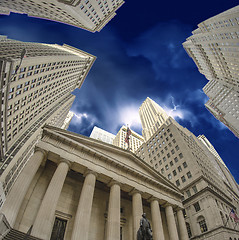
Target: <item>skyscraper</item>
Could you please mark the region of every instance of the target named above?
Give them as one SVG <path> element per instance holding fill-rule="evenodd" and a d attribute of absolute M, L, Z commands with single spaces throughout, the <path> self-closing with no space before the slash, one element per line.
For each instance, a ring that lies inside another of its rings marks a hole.
<path fill-rule="evenodd" d="M 75 26 L 81 28 L 85 29 L 92 32 L 99 31 L 116 15 L 115 11 L 120 7 L 121 7 L 124 2 L 123 0 L 104 0 L 100 1 L 94 0 L 83 0 L 85 1 L 77 0 L 28 0 L 30 1 L 22 0 L 4 0 L 0 2 L 0 14 L 10 14 L 10 12 L 25 13 L 30 16 L 35 17 L 47 19 Z"/>
<path fill-rule="evenodd" d="M 62 126 L 60 127 L 63 129 L 67 129 L 69 126 L 72 119 L 74 115 L 75 114 L 71 111 L 68 111 L 68 113 L 66 117 Z M 62 115 L 65 116 L 65 114 Z M 52 125 L 51 122 L 50 125 Z"/>
<path fill-rule="evenodd" d="M 29 158 L 38 139 L 41 134 L 41 127 L 46 123 L 50 124 L 54 126 L 62 127 L 75 97 L 71 93 L 75 88 L 80 88 L 95 59 L 95 57 L 87 53 L 67 45 L 47 44 L 24 42 L 8 39 L 2 35 L 0 38 L 0 70 L 1 120 L 2 124 L 0 133 L 1 137 L 0 151 L 1 155 L 0 176 L 0 180 L 3 184 L 4 191 L 7 193 L 21 170 Z M 20 64 L 20 56 L 23 49 L 26 49 L 26 55 L 17 71 L 16 66 Z"/>
<path fill-rule="evenodd" d="M 222 240 L 231 237 L 237 236 L 239 228 L 234 229 L 235 222 L 229 216 L 232 208 L 238 212 L 239 208 L 239 190 L 237 184 L 227 168 L 212 151 L 212 147 L 205 145 L 206 138 L 200 137 L 198 138 L 187 129 L 178 124 L 175 120 L 169 117 L 170 123 L 163 123 L 140 148 L 135 153 L 179 188 L 184 193 L 183 202 L 185 209 L 184 214 L 189 237 L 193 237 L 193 239 L 199 239 L 203 235 L 205 239 L 213 239 Z"/>
<path fill-rule="evenodd" d="M 239 136 L 239 109 L 238 105 L 239 97 L 239 66 L 238 62 L 239 54 L 239 31 L 238 33 L 239 23 L 238 19 L 239 13 L 239 6 L 235 7 L 215 16 L 210 18 L 199 24 L 197 29 L 193 31 L 193 35 L 188 38 L 183 44 L 186 51 L 196 64 L 200 73 L 202 73 L 209 81 L 203 89 L 210 99 L 205 105 L 210 112 L 219 120 L 225 124 L 238 138 Z"/>
<path fill-rule="evenodd" d="M 143 129 L 142 134 L 146 142 L 150 137 L 151 137 L 153 133 L 155 133 L 160 126 L 165 123 L 169 123 L 167 121 L 169 117 L 163 109 L 151 99 L 148 96 L 146 99 L 140 107 L 139 109 L 139 113 Z"/>
<path fill-rule="evenodd" d="M 90 138 L 93 138 L 107 143 L 112 144 L 113 144 L 113 141 L 115 137 L 115 135 L 104 130 L 95 126 L 94 127 L 90 135 Z"/>
<path fill-rule="evenodd" d="M 113 145 L 117 146 L 124 149 L 128 149 L 128 145 L 125 141 L 127 133 L 127 127 L 123 125 L 118 132 L 115 137 L 113 141 Z M 130 129 L 131 133 L 129 137 L 129 146 L 131 151 L 134 152 L 141 146 L 144 141 L 144 138 L 140 135 L 134 131 Z"/>

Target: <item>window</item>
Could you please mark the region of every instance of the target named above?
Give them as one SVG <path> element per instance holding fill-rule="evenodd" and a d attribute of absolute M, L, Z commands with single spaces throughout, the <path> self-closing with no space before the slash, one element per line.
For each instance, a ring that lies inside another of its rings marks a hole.
<path fill-rule="evenodd" d="M 192 233 L 191 230 L 190 225 L 187 221 L 186 224 L 186 225 L 188 236 L 190 239 L 192 237 Z"/>
<path fill-rule="evenodd" d="M 186 218 L 187 217 L 186 210 L 184 209 L 182 210 L 184 218 Z"/>
<path fill-rule="evenodd" d="M 171 153 L 174 154 L 175 152 L 174 148 L 173 150 L 172 148 Z"/>
<path fill-rule="evenodd" d="M 57 217 L 56 216 L 52 232 L 51 237 L 50 239 L 53 240 L 63 240 L 64 238 L 67 222 L 67 220 L 61 219 Z"/>
<path fill-rule="evenodd" d="M 187 167 L 187 163 L 185 162 L 183 162 L 183 167 L 186 168 Z"/>
<path fill-rule="evenodd" d="M 176 182 L 177 187 L 178 186 L 180 186 L 180 183 L 178 179 Z"/>
<path fill-rule="evenodd" d="M 186 193 L 188 197 L 191 197 L 191 193 L 190 190 L 187 190 Z"/>
<path fill-rule="evenodd" d="M 196 212 L 200 211 L 201 209 L 199 203 L 200 202 L 195 202 L 197 203 L 193 204 L 194 207 Z"/>
<path fill-rule="evenodd" d="M 160 159 L 159 164 L 162 165 L 162 161 Z"/>
<path fill-rule="evenodd" d="M 168 163 L 165 167 L 167 171 L 169 168 Z"/>
<path fill-rule="evenodd" d="M 183 157 L 183 154 L 181 152 L 179 155 L 180 159 L 184 158 Z"/>
<path fill-rule="evenodd" d="M 201 233 L 206 232 L 208 230 L 207 227 L 206 222 L 204 218 L 204 216 L 203 218 L 202 216 L 198 218 L 199 228 L 200 226 Z"/>
<path fill-rule="evenodd" d="M 175 149 L 178 151 L 179 149 L 178 145 L 174 147 L 176 148 Z"/>
<path fill-rule="evenodd" d="M 164 168 L 162 168 L 161 171 L 162 175 L 164 172 Z"/>
<path fill-rule="evenodd" d="M 179 166 L 178 169 L 179 172 L 183 171 L 182 170 L 181 166 Z"/>
<path fill-rule="evenodd" d="M 182 176 L 181 178 L 182 182 L 185 182 L 186 180 L 185 176 Z"/>
<path fill-rule="evenodd" d="M 172 179 L 172 175 L 170 174 L 168 174 L 168 179 L 171 180 Z"/>
<path fill-rule="evenodd" d="M 174 170 L 173 173 L 174 176 L 178 175 L 177 174 L 176 170 Z"/>
<path fill-rule="evenodd" d="M 188 173 L 187 171 L 187 177 L 190 178 L 192 177 L 190 170 Z"/>
<path fill-rule="evenodd" d="M 176 156 L 174 159 L 175 163 L 179 162 L 178 161 L 178 158 Z"/>
<path fill-rule="evenodd" d="M 194 192 L 195 193 L 199 192 L 198 191 L 196 185 L 192 187 L 192 188 Z"/>
<path fill-rule="evenodd" d="M 163 161 L 165 162 L 166 161 L 166 157 L 163 157 Z"/>

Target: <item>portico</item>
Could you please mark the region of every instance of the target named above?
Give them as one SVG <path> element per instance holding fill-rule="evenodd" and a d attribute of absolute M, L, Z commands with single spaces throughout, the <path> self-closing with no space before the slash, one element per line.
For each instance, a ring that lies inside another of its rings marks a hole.
<path fill-rule="evenodd" d="M 130 152 L 92 139 L 50 126 L 45 126 L 42 139 L 38 144 L 34 154 L 22 172 L 25 181 L 21 180 L 20 176 L 10 193 L 9 197 L 3 207 L 3 211 L 12 226 L 22 231 L 26 231 L 33 224 L 32 235 L 41 239 L 51 239 L 55 226 L 56 221 L 65 221 L 64 239 L 74 240 L 78 239 L 85 240 L 103 239 L 112 240 L 136 239 L 136 235 L 142 213 L 146 212 L 149 220 L 152 224 L 154 240 L 187 240 L 186 227 L 182 213 L 181 193 L 175 186 L 159 174 L 143 161 Z M 17 184 L 19 180 L 24 191 L 18 199 L 18 203 L 13 203 L 10 197 L 18 196 L 20 190 Z M 27 174 L 23 171 L 28 171 L 37 162 L 36 170 L 31 174 Z"/>

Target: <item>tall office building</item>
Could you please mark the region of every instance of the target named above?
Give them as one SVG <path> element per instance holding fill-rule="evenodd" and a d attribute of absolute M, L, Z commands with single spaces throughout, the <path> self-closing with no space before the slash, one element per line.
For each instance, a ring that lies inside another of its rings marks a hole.
<path fill-rule="evenodd" d="M 186 51 L 196 64 L 200 73 L 202 73 L 209 81 L 203 89 L 210 99 L 205 105 L 208 110 L 219 120 L 225 124 L 238 138 L 239 136 L 239 109 L 238 105 L 239 97 L 239 65 L 238 61 L 239 55 L 239 34 L 238 30 L 239 26 L 239 6 L 235 7 L 215 16 L 210 18 L 199 24 L 197 29 L 193 31 L 193 35 L 188 38 L 183 44 Z"/>
<path fill-rule="evenodd" d="M 113 145 L 117 146 L 124 149 L 128 149 L 128 145 L 125 141 L 127 133 L 127 127 L 123 125 L 118 132 L 115 137 L 113 141 Z M 131 133 L 129 137 L 129 143 L 130 151 L 135 152 L 144 142 L 144 138 L 140 135 L 134 131 L 130 129 Z"/>
<path fill-rule="evenodd" d="M 239 192 L 238 185 L 229 171 L 219 160 L 204 137 L 199 137 L 200 141 L 193 133 L 180 125 L 170 117 L 170 124 L 164 123 L 153 133 L 146 143 L 145 143 L 136 151 L 136 155 L 140 157 L 151 166 L 178 187 L 184 193 L 183 202 L 185 209 L 184 215 L 188 232 L 188 236 L 193 239 L 205 239 L 209 240 L 214 239 L 220 240 L 229 239 L 234 237 L 238 237 L 239 227 L 235 227 L 235 223 L 229 215 L 232 208 L 239 213 Z"/>
<path fill-rule="evenodd" d="M 163 109 L 151 99 L 148 96 L 146 99 L 140 107 L 139 109 L 139 113 L 142 125 L 143 130 L 142 132 L 143 138 L 144 138 L 146 142 L 158 128 L 167 121 L 169 117 Z"/>
<path fill-rule="evenodd" d="M 115 11 L 125 2 L 122 0 L 104 0 L 100 1 L 94 0 L 83 0 L 85 1 L 77 0 L 15 0 L 2 0 L 0 3 L 0 14 L 10 14 L 10 12 L 25 13 L 30 16 L 39 18 L 48 19 L 54 21 L 60 22 L 82 28 L 92 32 L 100 31 L 116 14 Z"/>
<path fill-rule="evenodd" d="M 106 143 L 113 144 L 113 141 L 115 137 L 115 135 L 104 130 L 95 126 L 94 127 L 90 135 L 90 138 L 92 138 L 102 141 Z"/>
<path fill-rule="evenodd" d="M 224 162 L 220 156 L 217 152 L 216 150 L 210 142 L 206 137 L 207 136 L 201 135 L 200 134 L 197 138 L 204 144 L 213 155 L 217 158 L 219 162 L 221 162 L 222 165 L 227 168 Z"/>
<path fill-rule="evenodd" d="M 0 180 L 3 184 L 4 191 L 7 193 L 21 170 L 29 158 L 38 139 L 41 134 L 41 127 L 46 123 L 56 126 L 62 127 L 75 97 L 71 93 L 75 88 L 80 88 L 96 57 L 82 51 L 67 45 L 47 44 L 23 42 L 9 39 L 1 35 L 0 42 L 0 80 L 1 112 L 0 151 L 1 155 L 0 174 Z M 26 55 L 17 71 L 16 66 L 20 64 L 20 56 L 24 48 L 26 51 Z"/>
<path fill-rule="evenodd" d="M 69 126 L 71 121 L 74 116 L 74 113 L 72 111 L 68 111 L 68 113 L 65 119 L 64 118 L 64 122 L 62 126 L 60 127 L 63 129 L 67 129 Z M 50 123 L 50 125 L 54 125 L 52 124 Z M 58 120 L 60 117 L 59 115 Z M 65 114 L 62 115 L 65 116 Z"/>

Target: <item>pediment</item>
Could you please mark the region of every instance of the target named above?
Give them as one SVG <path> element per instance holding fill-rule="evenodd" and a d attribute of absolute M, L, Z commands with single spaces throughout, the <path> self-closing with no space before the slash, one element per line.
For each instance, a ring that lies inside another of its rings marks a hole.
<path fill-rule="evenodd" d="M 109 161 L 112 166 L 116 166 L 119 172 L 123 170 L 127 171 L 130 173 L 145 177 L 145 179 L 149 179 L 158 183 L 163 188 L 181 195 L 181 191 L 163 176 L 155 170 L 140 158 L 133 153 L 110 144 L 105 143 L 101 141 L 87 137 L 51 126 L 46 125 L 43 130 L 43 140 L 45 135 L 49 140 L 49 137 L 57 139 L 65 144 L 71 145 L 73 147 L 80 148 L 80 151 L 89 156 L 94 156 L 95 159 L 101 159 L 101 161 Z"/>

